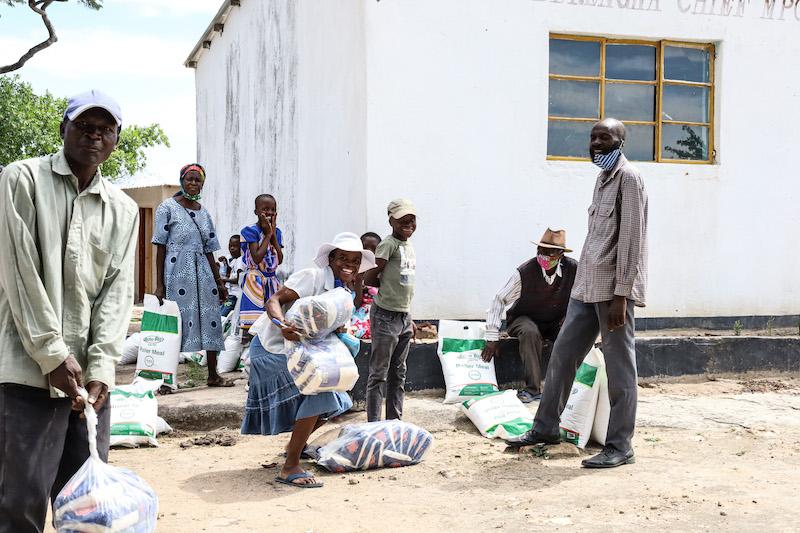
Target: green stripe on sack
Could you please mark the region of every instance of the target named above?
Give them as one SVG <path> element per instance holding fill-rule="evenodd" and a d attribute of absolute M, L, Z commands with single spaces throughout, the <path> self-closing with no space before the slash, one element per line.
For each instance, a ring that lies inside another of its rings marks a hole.
<path fill-rule="evenodd" d="M 164 384 L 168 384 L 170 385 L 174 383 L 174 378 L 173 374 L 169 373 L 149 370 L 139 370 L 137 375 L 145 379 L 153 380 L 157 380 L 164 379 Z"/>
<path fill-rule="evenodd" d="M 122 396 L 128 398 L 155 398 L 153 391 L 151 390 L 143 393 L 129 392 L 118 389 L 113 389 L 110 394 L 113 395 Z M 148 371 L 144 371 L 140 373 L 147 372 Z"/>
<path fill-rule="evenodd" d="M 462 339 L 444 338 L 442 341 L 442 352 L 463 352 L 477 350 L 482 350 L 485 346 L 486 341 L 482 339 Z"/>
<path fill-rule="evenodd" d="M 495 385 L 488 383 L 477 383 L 475 384 L 471 384 L 466 386 L 459 391 L 459 396 L 481 396 L 499 391 Z"/>
<path fill-rule="evenodd" d="M 576 432 L 562 428 L 560 428 L 560 437 L 563 442 L 567 442 L 573 444 L 577 446 L 579 443 L 580 438 L 580 434 Z"/>
<path fill-rule="evenodd" d="M 582 363 L 578 369 L 576 373 L 575 381 L 583 384 L 589 387 L 593 386 L 595 381 L 598 369 L 597 367 L 590 365 L 586 363 Z"/>
<path fill-rule="evenodd" d="M 502 427 L 509 436 L 520 436 L 532 429 L 533 424 L 531 420 L 522 418 L 515 419 L 497 424 L 487 429 L 486 433 L 490 435 L 494 435 L 498 428 Z"/>
<path fill-rule="evenodd" d="M 155 431 L 147 426 L 137 423 L 130 424 L 115 424 L 111 426 L 110 435 L 115 436 L 134 436 L 155 437 Z"/>
<path fill-rule="evenodd" d="M 142 316 L 141 331 L 143 332 L 160 332 L 178 334 L 178 318 L 174 316 L 160 314 L 149 311 L 145 311 Z"/>

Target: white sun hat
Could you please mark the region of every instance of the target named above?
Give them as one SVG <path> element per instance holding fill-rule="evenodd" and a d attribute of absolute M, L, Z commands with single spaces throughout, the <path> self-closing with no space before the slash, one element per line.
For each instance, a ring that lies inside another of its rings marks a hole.
<path fill-rule="evenodd" d="M 348 232 L 344 232 L 336 235 L 332 242 L 322 244 L 319 248 L 314 263 L 321 268 L 329 267 L 329 255 L 332 250 L 339 249 L 344 251 L 361 253 L 361 264 L 359 268 L 359 273 L 363 273 L 376 267 L 374 253 L 364 249 L 359 236 L 354 233 Z"/>

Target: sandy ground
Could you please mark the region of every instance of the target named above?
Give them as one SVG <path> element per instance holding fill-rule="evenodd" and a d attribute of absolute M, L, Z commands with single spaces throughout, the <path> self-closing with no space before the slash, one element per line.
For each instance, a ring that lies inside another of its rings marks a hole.
<path fill-rule="evenodd" d="M 643 529 L 681 531 L 730 530 L 796 531 L 800 515 L 797 495 L 800 490 L 800 379 L 796 376 L 754 377 L 700 382 L 648 382 L 641 388 L 636 442 L 637 464 L 606 471 L 589 471 L 579 467 L 586 453 L 566 444 L 550 448 L 548 458 L 506 452 L 503 443 L 483 438 L 455 405 L 442 405 L 438 394 L 413 394 L 406 401 L 406 419 L 430 430 L 436 443 L 421 464 L 406 468 L 338 475 L 315 471 L 326 487 L 302 490 L 274 483 L 276 468 L 261 465 L 276 462 L 289 437 L 242 437 L 234 429 L 225 432 L 237 439 L 236 445 L 180 448 L 180 443 L 200 434 L 182 433 L 160 438 L 160 448 L 112 451 L 111 462 L 131 468 L 151 483 L 161 498 L 158 532 L 243 531 L 322 532 L 467 531 L 482 530 L 531 531 L 560 530 L 631 531 Z M 364 420 L 364 412 L 348 415 L 348 422 Z"/>

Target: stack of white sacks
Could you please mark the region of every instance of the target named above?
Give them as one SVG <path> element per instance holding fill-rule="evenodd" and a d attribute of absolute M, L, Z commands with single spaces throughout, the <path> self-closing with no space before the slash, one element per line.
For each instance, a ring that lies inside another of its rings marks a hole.
<path fill-rule="evenodd" d="M 483 323 L 442 320 L 439 326 L 439 339 L 438 352 L 445 380 L 445 403 L 459 403 L 462 411 L 485 437 L 512 440 L 520 438 L 533 427 L 533 412 L 518 399 L 515 390 L 499 391 L 493 361 L 486 363 L 481 358 L 481 353 L 485 345 L 484 336 L 485 331 Z M 610 411 L 607 376 L 602 352 L 595 347 L 589 353 L 578 370 L 567 405 L 562 413 L 560 427 L 562 440 L 572 443 L 581 448 L 585 447 L 590 438 L 603 445 L 605 441 Z"/>

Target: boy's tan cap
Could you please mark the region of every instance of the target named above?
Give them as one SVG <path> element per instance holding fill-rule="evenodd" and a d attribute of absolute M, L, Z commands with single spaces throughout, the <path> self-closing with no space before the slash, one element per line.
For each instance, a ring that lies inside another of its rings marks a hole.
<path fill-rule="evenodd" d="M 412 203 L 406 199 L 400 198 L 390 202 L 387 208 L 388 215 L 392 218 L 399 219 L 410 214 L 416 216 L 416 210 Z"/>

